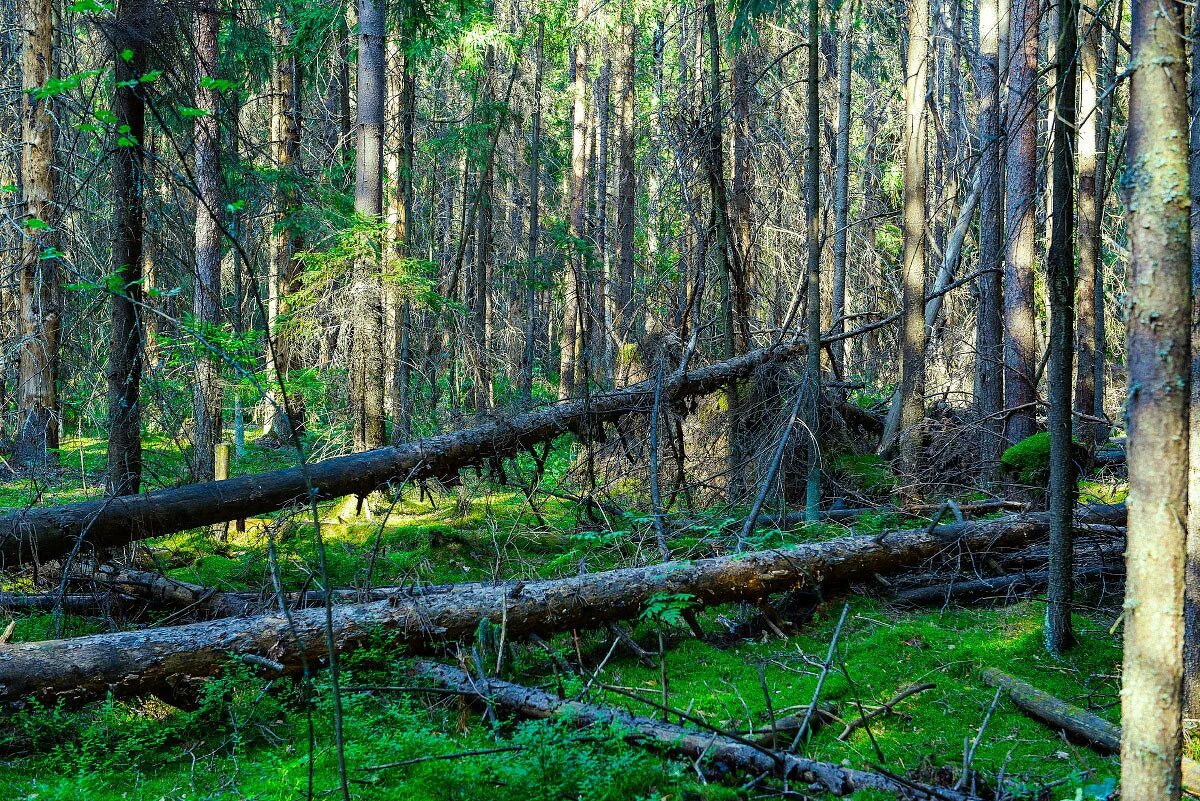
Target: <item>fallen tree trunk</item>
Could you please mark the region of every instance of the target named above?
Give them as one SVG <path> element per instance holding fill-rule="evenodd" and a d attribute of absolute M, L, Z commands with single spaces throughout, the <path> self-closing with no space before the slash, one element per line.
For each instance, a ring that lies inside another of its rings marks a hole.
<path fill-rule="evenodd" d="M 1094 714 L 1053 696 L 1016 677 L 994 668 L 986 668 L 980 675 L 985 684 L 1003 690 L 1008 698 L 1022 711 L 1040 721 L 1063 731 L 1105 753 L 1115 754 L 1120 752 L 1120 727 Z"/>
<path fill-rule="evenodd" d="M 913 516 L 920 516 L 936 513 L 943 508 L 943 504 L 915 504 L 906 506 L 884 506 L 819 510 L 819 519 L 834 521 L 850 520 L 870 514 L 899 514 Z M 1018 501 L 997 500 L 962 504 L 957 507 L 959 512 L 966 516 L 989 514 L 1004 511 L 1018 511 L 1028 506 Z M 782 528 L 799 525 L 806 522 L 805 512 L 797 511 L 782 515 L 764 514 L 759 516 L 759 522 L 764 525 L 772 525 Z"/>
<path fill-rule="evenodd" d="M 198 617 L 205 616 L 215 618 L 256 614 L 279 606 L 277 595 L 254 592 L 225 591 L 175 579 L 161 574 L 110 564 L 102 564 L 89 579 L 109 590 L 114 590 L 152 605 L 194 612 Z M 461 585 L 446 584 L 426 586 L 388 586 L 369 589 L 336 589 L 328 593 L 316 590 L 284 593 L 283 600 L 289 609 L 303 609 L 323 605 L 329 595 L 335 603 L 378 601 L 400 595 L 414 596 L 448 592 Z"/>
<path fill-rule="evenodd" d="M 614 726 L 630 742 L 689 757 L 707 764 L 720 764 L 751 776 L 784 779 L 801 782 L 837 796 L 845 796 L 860 790 L 875 790 L 908 799 L 963 801 L 971 796 L 941 788 L 930 788 L 918 783 L 770 750 L 753 743 L 717 733 L 688 728 L 633 714 L 616 708 L 561 699 L 541 690 L 500 680 L 474 677 L 459 669 L 433 662 L 421 661 L 416 664 L 416 673 L 437 686 L 528 718 L 565 720 L 575 727 Z"/>
<path fill-rule="evenodd" d="M 377 633 L 387 632 L 393 645 L 419 650 L 473 634 L 484 618 L 504 627 L 508 636 L 586 628 L 637 617 L 654 598 L 665 594 L 686 598 L 696 607 L 757 599 L 794 588 L 840 585 L 862 576 L 893 573 L 912 568 L 948 549 L 956 551 L 1023 547 L 1045 534 L 1047 523 L 1042 513 L 944 526 L 933 533 L 920 529 L 810 543 L 789 548 L 589 574 L 564 579 L 493 586 L 472 583 L 433 593 L 395 596 L 382 601 L 334 606 L 332 640 L 338 651 L 357 647 Z M 324 609 L 296 610 L 289 619 L 274 615 L 223 619 L 185 625 L 0 647 L 0 701 L 27 697 L 88 699 L 106 695 L 174 694 L 194 678 L 217 674 L 232 655 L 265 657 L 295 674 L 305 663 L 318 666 L 327 654 Z"/>
<path fill-rule="evenodd" d="M 71 551 L 79 539 L 96 548 L 117 546 L 145 538 L 260 515 L 314 500 L 323 501 L 354 494 L 365 495 L 391 483 L 452 476 L 463 468 L 495 458 L 509 456 L 570 431 L 593 437 L 600 426 L 629 414 L 650 412 L 654 394 L 654 381 L 644 381 L 624 389 L 565 402 L 473 428 L 416 442 L 323 460 L 310 465 L 128 496 L 100 499 L 63 506 L 27 509 L 0 517 L 0 558 L 4 565 L 59 557 Z M 690 397 L 703 395 L 750 375 L 763 364 L 792 359 L 806 350 L 802 343 L 759 349 L 727 361 L 674 375 L 663 382 L 663 400 L 677 404 Z"/>
<path fill-rule="evenodd" d="M 80 614 L 102 612 L 114 607 L 125 607 L 136 600 L 128 595 L 114 594 L 73 594 L 61 595 L 57 593 L 13 593 L 5 592 L 0 594 L 0 611 L 9 612 L 22 612 L 49 611 L 60 607 L 64 612 Z"/>
<path fill-rule="evenodd" d="M 998 599 L 1015 598 L 1027 593 L 1046 588 L 1049 574 L 1043 570 L 967 580 L 902 590 L 896 593 L 895 600 L 901 603 L 916 605 L 940 605 L 948 603 L 985 599 Z M 1075 572 L 1075 581 L 1088 584 L 1105 576 L 1118 576 L 1116 569 L 1094 566 Z"/>
<path fill-rule="evenodd" d="M 1042 691 L 1018 678 L 994 668 L 986 668 L 981 675 L 983 681 L 990 686 L 1001 688 L 1018 709 L 1035 719 L 1065 732 L 1101 752 L 1107 754 L 1120 754 L 1121 728 L 1081 708 Z M 1200 795 L 1200 763 L 1186 756 L 1182 760 L 1182 790 L 1192 797 Z"/>

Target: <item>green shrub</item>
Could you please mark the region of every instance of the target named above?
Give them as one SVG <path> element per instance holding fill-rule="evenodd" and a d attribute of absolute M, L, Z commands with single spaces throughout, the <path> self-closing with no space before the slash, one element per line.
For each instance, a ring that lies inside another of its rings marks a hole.
<path fill-rule="evenodd" d="M 890 492 L 896 487 L 897 479 L 895 474 L 881 457 L 875 454 L 844 453 L 835 457 L 832 463 L 833 470 L 851 480 L 862 490 L 869 493 L 878 493 L 885 494 Z"/>

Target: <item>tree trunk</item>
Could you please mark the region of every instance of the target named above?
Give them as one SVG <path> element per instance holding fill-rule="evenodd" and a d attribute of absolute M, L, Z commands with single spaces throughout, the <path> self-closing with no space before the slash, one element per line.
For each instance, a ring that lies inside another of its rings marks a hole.
<path fill-rule="evenodd" d="M 193 405 L 194 415 L 194 433 L 192 475 L 196 481 L 211 481 L 214 477 L 216 444 L 222 439 L 222 402 L 221 365 L 224 354 L 213 351 L 212 334 L 220 325 L 221 295 L 221 217 L 224 207 L 219 149 L 220 133 L 219 127 L 220 93 L 213 82 L 217 79 L 218 42 L 220 18 L 215 6 L 207 5 L 197 9 L 195 23 L 196 65 L 196 104 L 203 114 L 195 120 L 194 174 L 197 188 L 195 220 L 195 253 L 196 273 L 193 292 L 193 315 L 198 341 Z"/>
<path fill-rule="evenodd" d="M 838 124 L 835 159 L 835 207 L 832 290 L 832 318 L 831 333 L 838 334 L 844 330 L 846 310 L 846 276 L 848 256 L 849 216 L 850 198 L 849 194 L 852 63 L 854 21 L 852 4 L 843 3 L 839 11 L 838 92 Z M 845 362 L 844 341 L 838 341 L 831 346 L 830 354 L 835 375 L 845 378 Z"/>
<path fill-rule="evenodd" d="M 1072 392 L 1075 294 L 1074 201 L 1075 166 L 1073 152 L 1076 106 L 1076 52 L 1078 0 L 1058 0 L 1058 29 L 1061 33 L 1055 70 L 1056 110 L 1052 151 L 1052 184 L 1051 235 L 1047 264 L 1051 311 L 1049 364 L 1047 371 L 1050 447 L 1049 505 L 1051 524 L 1048 597 L 1045 633 L 1046 647 L 1051 653 L 1060 654 L 1076 643 L 1071 623 L 1073 585 L 1072 570 L 1071 514 L 1077 492 L 1076 467 L 1072 452 Z"/>
<path fill-rule="evenodd" d="M 905 82 L 906 121 L 903 134 L 905 157 L 903 180 L 903 232 L 902 297 L 903 323 L 900 359 L 901 382 L 899 423 L 902 440 L 902 451 L 911 454 L 920 439 L 918 428 L 923 424 L 925 409 L 925 348 L 927 340 L 924 309 L 926 281 L 926 154 L 925 109 L 928 86 L 929 0 L 911 0 L 909 11 Z"/>
<path fill-rule="evenodd" d="M 656 596 L 691 596 L 693 608 L 756 599 L 793 589 L 841 586 L 855 578 L 906 571 L 951 547 L 973 550 L 1022 547 L 1046 534 L 1046 516 L 1034 514 L 946 526 L 932 535 L 924 528 L 799 545 L 795 547 L 581 575 L 564 579 L 492 586 L 477 584 L 459 585 L 437 592 L 332 607 L 333 644 L 339 652 L 360 646 L 377 634 L 387 632 L 393 646 L 422 651 L 474 635 L 484 618 L 505 626 L 508 637 L 592 627 L 611 621 L 636 618 Z M 271 660 L 289 674 L 300 674 L 303 662 L 320 665 L 327 657 L 325 608 L 293 611 L 289 617 L 266 615 L 6 646 L 0 666 L 0 699 L 13 701 L 34 695 L 45 700 L 102 698 L 111 691 L 117 697 L 176 692 L 187 687 L 189 679 L 217 675 L 230 659 Z"/>
<path fill-rule="evenodd" d="M 615 362 L 615 336 L 613 323 L 619 313 L 617 298 L 617 278 L 613 273 L 609 243 L 608 203 L 611 114 L 612 58 L 604 57 L 593 90 L 593 103 L 596 117 L 594 155 L 595 193 L 592 237 L 593 261 L 600 271 L 599 290 L 595 299 L 588 306 L 596 323 L 592 328 L 589 341 L 589 353 L 598 355 L 606 386 L 612 386 Z"/>
<path fill-rule="evenodd" d="M 544 21 L 539 18 L 536 49 L 536 62 L 532 97 L 533 105 L 529 154 L 529 169 L 530 199 L 528 225 L 525 325 L 525 336 L 520 383 L 520 394 L 523 408 L 527 410 L 532 407 L 533 370 L 536 350 L 539 284 L 543 281 L 544 270 L 539 257 L 542 111 L 541 97 L 544 66 L 543 58 L 544 36 Z"/>
<path fill-rule="evenodd" d="M 298 393 L 281 394 L 280 383 L 285 387 L 290 372 L 295 366 L 295 336 L 281 323 L 288 315 L 288 296 L 299 289 L 299 280 L 303 267 L 296 255 L 301 244 L 294 232 L 293 216 L 297 210 L 295 186 L 301 140 L 299 63 L 292 50 L 292 23 L 280 14 L 271 21 L 275 52 L 271 104 L 271 148 L 275 167 L 282 179 L 277 195 L 278 209 L 270 239 L 267 320 L 271 341 L 268 349 L 266 371 L 271 388 L 265 399 L 263 435 L 281 444 L 289 444 L 305 431 L 305 413 L 302 395 Z"/>
<path fill-rule="evenodd" d="M 721 58 L 722 38 L 719 30 L 715 0 L 707 0 L 704 7 L 708 44 L 709 63 L 708 84 L 709 116 L 707 128 L 708 151 L 706 155 L 707 173 L 711 196 L 710 217 L 715 235 L 713 245 L 720 296 L 723 357 L 729 359 L 742 352 L 749 341 L 748 309 L 742 306 L 745 295 L 736 244 L 731 240 L 724 160 L 724 116 L 721 99 Z M 730 387 L 726 393 L 726 473 L 728 477 L 726 494 L 731 504 L 740 501 L 745 489 L 741 424 L 741 400 L 736 387 Z"/>
<path fill-rule="evenodd" d="M 1077 199 L 1079 252 L 1076 309 L 1075 351 L 1077 360 L 1075 378 L 1074 409 L 1081 416 L 1072 428 L 1089 452 L 1093 452 L 1101 437 L 1099 426 L 1086 418 L 1094 415 L 1096 404 L 1095 366 L 1096 362 L 1096 316 L 1098 312 L 1096 301 L 1100 216 L 1096 180 L 1098 62 L 1101 25 L 1094 7 L 1079 15 L 1079 72 L 1079 112 L 1077 145 L 1078 195 Z"/>
<path fill-rule="evenodd" d="M 400 51 L 400 42 L 393 37 L 389 42 L 392 59 L 392 69 L 389 73 L 389 104 L 393 112 L 392 133 L 386 161 L 388 176 L 387 246 L 385 252 L 391 263 L 389 269 L 389 310 L 392 316 L 391 376 L 392 392 L 393 443 L 405 442 L 412 438 L 411 347 L 412 310 L 410 300 L 415 276 L 410 276 L 409 257 L 414 202 L 413 189 L 415 110 L 415 79 L 407 55 Z"/>
<path fill-rule="evenodd" d="M 819 517 L 821 466 L 821 449 L 816 437 L 820 429 L 819 412 L 821 377 L 821 356 L 819 344 L 821 333 L 820 255 L 821 247 L 820 212 L 820 123 L 818 34 L 820 30 L 819 0 L 808 0 L 808 29 L 806 99 L 807 131 L 805 175 L 806 226 L 807 236 L 807 274 L 806 333 L 808 345 L 805 376 L 805 422 L 807 429 L 807 452 L 805 504 L 806 520 L 815 521 Z M 841 289 L 844 295 L 844 275 Z"/>
<path fill-rule="evenodd" d="M 1130 496 L 1128 531 L 1122 712 L 1121 795 L 1147 801 L 1178 799 L 1180 792 L 1184 578 L 1188 512 L 1191 254 L 1188 182 L 1188 105 L 1183 2 L 1132 2 L 1131 77 L 1126 184 L 1130 243 L 1128 339 L 1129 398 L 1126 407 Z"/>
<path fill-rule="evenodd" d="M 572 49 L 572 134 L 569 197 L 570 206 L 569 233 L 572 240 L 571 253 L 565 276 L 563 309 L 559 341 L 559 399 L 563 400 L 575 395 L 578 382 L 576 356 L 580 332 L 582 277 L 585 271 L 586 255 L 583 245 L 585 216 L 587 207 L 586 177 L 587 119 L 586 97 L 588 68 L 586 34 L 585 27 L 591 14 L 592 0 L 577 0 L 575 38 Z"/>
<path fill-rule="evenodd" d="M 621 2 L 621 14 L 617 98 L 618 109 L 617 156 L 617 209 L 616 236 L 618 252 L 615 289 L 614 337 L 618 350 L 618 361 L 628 362 L 623 350 L 636 319 L 636 310 L 632 307 L 635 263 L 634 238 L 635 233 L 636 175 L 635 144 L 636 38 L 639 31 L 633 20 L 634 11 L 632 1 Z"/>
<path fill-rule="evenodd" d="M 1200 296 L 1200 223 L 1190 228 L 1191 283 L 1193 296 L 1191 323 L 1192 352 L 1190 372 L 1188 508 L 1187 527 L 1187 554 L 1185 588 L 1184 715 L 1191 720 L 1200 719 L 1200 304 L 1195 299 Z M 1189 137 L 1189 164 L 1190 210 L 1193 220 L 1200 216 L 1200 114 L 1191 117 Z M 1192 109 L 1200 109 L 1200 69 L 1192 68 L 1189 89 Z M 1192 65 L 1200 64 L 1200 37 L 1192 36 Z M 1192 16 L 1192 31 L 1200 30 L 1200 3 Z"/>
<path fill-rule="evenodd" d="M 358 136 L 354 205 L 358 225 L 362 228 L 355 261 L 353 294 L 354 316 L 351 381 L 354 449 L 359 452 L 379 447 L 384 444 L 384 366 L 380 228 L 383 212 L 383 122 L 386 75 L 384 15 L 380 0 L 359 0 L 359 42 L 357 92 Z"/>
<path fill-rule="evenodd" d="M 20 117 L 22 124 L 21 176 L 24 234 L 21 247 L 18 386 L 17 391 L 18 416 L 17 431 L 11 448 L 16 465 L 38 470 L 58 462 L 52 451 L 58 447 L 59 412 L 56 385 L 59 357 L 60 322 L 59 297 L 59 223 L 55 195 L 55 178 L 52 166 L 55 146 L 50 96 L 40 96 L 37 91 L 51 82 L 55 63 L 52 4 L 49 0 L 27 0 L 20 4 L 23 10 L 22 27 L 24 31 Z"/>
<path fill-rule="evenodd" d="M 143 367 L 143 334 L 140 307 L 142 296 L 141 278 L 143 237 L 145 104 L 139 79 L 147 70 L 149 44 L 131 35 L 128 43 L 121 38 L 114 43 L 115 111 L 118 126 L 127 131 L 122 137 L 124 144 L 113 151 L 114 228 L 112 250 L 112 269 L 122 288 L 112 294 L 110 361 L 108 371 L 108 436 L 106 490 L 110 496 L 136 495 L 140 488 L 142 463 L 140 389 Z M 138 30 L 146 10 L 141 0 L 124 0 L 117 8 L 118 27 L 125 31 Z"/>
<path fill-rule="evenodd" d="M 980 196 L 979 235 L 980 270 L 989 270 L 978 278 L 976 328 L 975 389 L 977 409 L 981 421 L 980 456 L 985 478 L 990 481 L 999 475 L 999 460 L 1002 452 L 1003 356 L 1002 280 L 1004 256 L 1004 207 L 1000 117 L 999 60 L 1001 15 L 999 0 L 983 0 L 979 6 L 979 67 L 977 73 L 979 99 L 978 132 L 981 161 L 979 167 Z"/>
<path fill-rule="evenodd" d="M 1006 442 L 1013 444 L 1033 434 L 1037 425 L 1034 404 L 1036 397 L 1035 374 L 1038 368 L 1038 354 L 1034 307 L 1034 259 L 1037 153 L 1037 76 L 1039 13 L 1038 0 L 1013 0 L 1011 10 L 1007 103 L 1005 193 L 1006 248 L 1004 282 L 1004 406 L 1009 411 L 1005 427 Z"/>

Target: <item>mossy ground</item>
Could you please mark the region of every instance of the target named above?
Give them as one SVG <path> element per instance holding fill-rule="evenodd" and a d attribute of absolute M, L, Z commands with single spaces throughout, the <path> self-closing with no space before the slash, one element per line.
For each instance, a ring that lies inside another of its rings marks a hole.
<path fill-rule="evenodd" d="M 301 703 L 294 686 L 268 682 L 238 668 L 210 684 L 196 711 L 179 710 L 156 701 L 100 704 L 83 710 L 35 709 L 9 714 L 0 735 L 0 799 L 294 799 L 308 796 L 310 719 L 313 733 L 312 785 L 315 798 L 339 797 L 328 677 L 315 676 L 308 703 Z M 1120 644 L 1114 630 L 1115 608 L 1076 619 L 1082 644 L 1062 660 L 1047 657 L 1041 645 L 1042 604 L 1031 601 L 1004 608 L 902 613 L 870 598 L 851 599 L 835 666 L 821 693 L 848 720 L 917 681 L 938 685 L 900 704 L 897 715 L 879 719 L 840 742 L 837 724 L 821 729 L 806 746 L 810 756 L 857 766 L 877 765 L 925 779 L 952 777 L 961 767 L 964 742 L 976 734 L 994 696 L 978 677 L 981 667 L 996 666 L 1116 721 Z M 345 753 L 355 799 L 712 799 L 745 797 L 737 776 L 705 784 L 691 765 L 624 744 L 614 731 L 575 732 L 560 724 L 507 721 L 493 727 L 459 701 L 384 692 L 346 691 L 344 695 Z M 654 558 L 640 551 L 636 519 L 616 534 L 597 534 L 570 502 L 539 501 L 541 525 L 522 494 L 470 482 L 466 489 L 429 501 L 407 491 L 383 520 L 337 522 L 335 505 L 322 509 L 331 584 L 361 585 L 378 540 L 373 583 L 440 582 L 504 577 L 562 575 Z M 666 701 L 723 729 L 758 732 L 769 723 L 764 685 L 776 715 L 809 701 L 843 601 L 824 603 L 799 635 L 726 645 L 694 639 L 683 626 L 647 618 L 632 631 L 646 650 L 658 654 L 659 632 L 665 634 Z M 990 782 L 1003 771 L 1006 789 L 1020 797 L 1074 798 L 1076 787 L 1097 795 L 1117 771 L 1116 761 L 1067 742 L 1001 700 L 976 752 L 974 766 Z M 277 538 L 281 576 L 290 587 L 303 586 L 317 570 L 312 524 L 299 514 L 290 525 L 251 520 L 246 535 L 191 532 L 155 540 L 152 553 L 176 577 L 230 589 L 260 588 L 268 577 L 265 531 Z M 343 660 L 343 686 L 407 685 L 406 658 L 382 638 Z M 544 650 L 524 645 L 504 652 L 503 675 L 514 680 L 577 692 L 581 680 L 558 676 Z M 599 680 L 661 702 L 663 668 L 643 666 L 618 647 Z M 609 650 L 606 632 L 551 638 L 550 647 L 594 670 Z M 722 521 L 715 519 L 672 542 L 676 552 L 696 556 L 711 552 Z M 758 545 L 775 547 L 845 532 L 838 526 L 760 532 Z M 99 472 L 103 444 L 81 441 L 63 448 L 63 462 Z M 55 635 L 55 621 L 49 614 L 19 618 L 14 638 L 31 641 Z M 379 769 L 375 766 L 436 755 L 499 748 L 518 749 Z M 656 710 L 616 693 L 592 690 L 593 699 L 657 716 Z M 287 462 L 279 452 L 254 452 L 237 467 L 249 471 Z M 41 497 L 68 500 L 91 493 L 67 480 Z M 104 630 L 101 620 L 67 617 L 65 634 Z M 15 505 L 30 502 L 29 489 L 6 484 L 0 490 Z M 494 643 L 483 632 L 475 646 L 487 664 L 496 663 Z M 736 608 L 702 612 L 701 623 L 717 631 L 716 615 L 737 616 Z M 860 521 L 859 531 L 897 524 L 898 518 Z"/>

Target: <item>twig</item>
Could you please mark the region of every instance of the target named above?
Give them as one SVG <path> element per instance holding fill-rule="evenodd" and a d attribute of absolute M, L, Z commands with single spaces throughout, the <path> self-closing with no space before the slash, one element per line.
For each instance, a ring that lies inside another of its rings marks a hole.
<path fill-rule="evenodd" d="M 991 703 L 975 736 L 968 747 L 964 755 L 963 771 L 955 785 L 954 789 L 959 791 L 965 784 L 966 780 L 970 773 L 970 769 L 977 749 L 993 714 L 1003 691 L 1003 687 L 998 687 Z"/>
<path fill-rule="evenodd" d="M 789 421 L 783 432 L 766 475 L 761 484 L 753 505 L 744 523 L 738 539 L 737 548 L 739 552 L 744 548 L 745 544 L 753 534 L 759 515 L 782 462 L 792 431 L 796 423 L 800 408 L 807 391 L 807 387 L 803 387 L 798 392 L 789 417 Z"/>
<path fill-rule="evenodd" d="M 875 718 L 893 712 L 895 706 L 907 698 L 924 691 L 936 688 L 937 684 L 931 683 L 910 685 L 884 704 L 859 718 L 847 724 L 842 733 L 838 735 L 837 739 L 843 741 L 856 729 L 864 725 Z"/>
<path fill-rule="evenodd" d="M 659 481 L 658 456 L 658 429 L 660 414 L 663 377 L 663 367 L 660 360 L 654 391 L 653 409 L 650 422 L 649 441 L 649 480 L 652 508 L 652 516 L 658 547 L 663 560 L 670 561 L 671 556 L 662 519 L 663 514 Z"/>
<path fill-rule="evenodd" d="M 813 715 L 819 701 L 824 682 L 829 672 L 833 662 L 836 646 L 844 625 L 849 609 L 848 603 L 843 606 L 839 621 L 832 636 L 828 652 L 817 681 L 812 698 L 801 725 L 794 737 L 790 747 L 791 752 L 795 750 L 808 729 Z"/>

